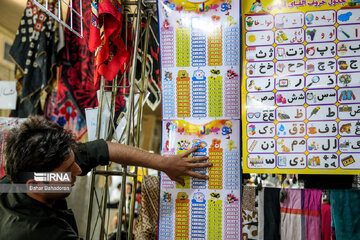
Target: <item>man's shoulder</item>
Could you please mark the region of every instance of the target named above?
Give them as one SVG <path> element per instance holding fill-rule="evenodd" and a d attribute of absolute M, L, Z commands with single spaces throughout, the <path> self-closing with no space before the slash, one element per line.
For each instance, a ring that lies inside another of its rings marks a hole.
<path fill-rule="evenodd" d="M 1 239 L 14 240 L 21 239 L 28 240 L 26 239 L 46 240 L 50 239 L 55 240 L 78 240 L 80 239 L 75 231 L 71 227 L 71 226 L 61 219 L 53 217 L 46 218 L 41 216 L 41 218 L 37 217 L 32 218 L 19 216 L 14 216 L 9 218 L 7 222 L 3 222 L 0 226 Z"/>
<path fill-rule="evenodd" d="M 45 239 L 49 239 L 49 236 L 50 238 L 55 240 L 59 239 L 63 240 L 81 240 L 78 236 L 77 232 L 75 232 L 71 225 L 63 219 L 55 217 L 47 219 L 43 219 L 39 221 L 31 234 L 33 234 L 39 237 L 39 238 L 33 238 L 35 239 L 39 239 L 43 236 L 48 236 L 48 238 L 43 238 Z"/>
<path fill-rule="evenodd" d="M 0 184 L 10 184 L 11 183 L 9 179 L 5 176 L 4 176 L 0 178 Z"/>
<path fill-rule="evenodd" d="M 27 240 L 28 239 L 44 240 L 53 239 L 79 239 L 77 236 L 77 232 L 71 224 L 73 221 L 68 222 L 62 213 L 67 213 L 67 210 L 59 210 L 53 209 L 38 203 L 24 194 L 20 193 L 8 193 L 6 194 L 0 194 L 0 239 L 14 240 L 21 239 Z"/>

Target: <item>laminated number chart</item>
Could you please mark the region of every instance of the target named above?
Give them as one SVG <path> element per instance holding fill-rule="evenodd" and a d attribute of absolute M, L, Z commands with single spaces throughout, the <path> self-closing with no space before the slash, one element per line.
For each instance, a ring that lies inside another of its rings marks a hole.
<path fill-rule="evenodd" d="M 162 68 L 162 115 L 163 119 L 208 119 L 240 119 L 240 21 L 239 16 L 240 10 L 239 1 L 217 0 L 198 1 L 176 0 L 158 1 L 160 34 L 160 53 Z"/>
<path fill-rule="evenodd" d="M 335 174 L 359 174 L 360 166 L 360 117 L 360 74 L 360 3 L 355 1 L 315 1 L 267 1 L 243 2 L 243 40 L 245 44 L 243 51 L 242 77 L 243 161 L 244 172 Z"/>
<path fill-rule="evenodd" d="M 184 176 L 184 186 L 172 181 L 165 174 L 161 174 L 159 225 L 159 239 L 174 239 L 178 240 L 191 239 L 241 239 L 240 220 L 240 181 L 241 177 L 240 166 L 240 58 L 240 2 L 229 0 L 162 0 L 158 2 L 159 15 L 162 82 L 162 155 L 172 155 L 184 153 L 195 146 L 199 148 L 189 157 L 202 156 L 208 156 L 213 167 L 202 169 L 193 169 L 193 171 L 210 176 L 208 181 Z"/>
<path fill-rule="evenodd" d="M 240 141 L 238 133 L 240 125 L 239 120 L 215 120 L 205 124 L 195 124 L 182 120 L 175 120 L 171 121 L 163 121 L 163 144 L 162 155 L 172 155 L 184 152 L 193 147 L 198 145 L 198 150 L 191 156 L 209 156 L 209 162 L 213 163 L 212 167 L 208 169 L 194 169 L 202 174 L 206 174 L 210 177 L 208 181 L 187 177 L 185 179 L 185 187 L 181 186 L 169 179 L 166 175 L 162 173 L 161 180 L 160 205 L 159 226 L 159 239 L 240 239 L 240 163 L 239 159 L 240 155 Z"/>

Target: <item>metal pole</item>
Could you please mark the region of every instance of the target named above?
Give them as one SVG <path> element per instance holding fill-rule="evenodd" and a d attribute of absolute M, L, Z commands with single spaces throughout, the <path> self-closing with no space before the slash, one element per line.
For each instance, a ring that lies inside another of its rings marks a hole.
<path fill-rule="evenodd" d="M 126 5 L 127 0 L 124 0 L 123 3 L 126 6 L 122 9 L 124 9 L 125 21 L 125 47 L 127 50 L 128 46 L 128 17 L 129 13 L 127 8 L 129 7 L 127 6 Z M 126 89 L 125 89 L 127 77 L 127 72 L 126 70 L 124 72 L 123 83 L 123 87 L 124 87 L 122 92 L 124 95 L 125 97 Z M 125 68 L 126 69 L 126 63 L 124 63 L 124 70 Z"/>
<path fill-rule="evenodd" d="M 104 100 L 104 92 L 105 80 L 103 76 L 101 76 L 100 89 L 99 103 L 98 110 L 97 120 L 96 131 L 96 139 L 100 139 L 100 133 L 101 125 L 102 115 Z"/>
<path fill-rule="evenodd" d="M 136 147 L 140 147 L 140 139 L 141 123 L 143 111 L 143 105 L 144 97 L 147 85 L 147 82 L 145 78 L 146 76 L 146 69 L 147 57 L 149 37 L 149 31 L 150 27 L 151 19 L 153 13 L 151 9 L 147 9 L 147 19 L 144 39 L 143 52 L 142 66 L 141 77 L 141 85 L 139 101 L 139 106 L 137 120 L 137 130 Z M 135 190 L 137 183 L 137 177 L 135 177 L 134 180 L 134 185 L 132 193 L 131 204 L 131 208 L 130 212 L 129 223 L 128 240 L 131 240 L 133 235 L 133 225 L 132 223 L 134 218 L 135 198 Z M 135 170 L 135 171 L 136 176 L 138 172 L 138 168 L 136 165 Z"/>
<path fill-rule="evenodd" d="M 107 231 L 105 231 L 105 221 L 106 211 L 108 192 L 108 184 L 109 182 L 108 175 L 104 175 L 105 180 L 104 183 L 104 191 L 102 199 L 102 212 L 101 225 L 99 238 L 100 240 L 104 239 L 105 234 L 107 234 Z M 114 77 L 112 84 L 112 99 L 110 109 L 109 108 L 111 117 L 109 121 L 112 122 L 109 124 L 108 135 L 107 140 L 110 140 L 112 136 L 113 130 L 114 130 L 111 123 L 113 123 L 113 118 L 115 111 L 116 92 L 117 88 L 117 76 Z M 106 164 L 104 171 L 108 172 L 109 168 L 108 164 L 107 166 Z M 105 104 L 109 104 L 108 103 L 107 99 Z M 103 89 L 105 93 L 104 85 Z M 101 104 L 104 104 L 103 100 Z M 102 93 L 102 97 L 103 99 L 103 95 Z"/>
<path fill-rule="evenodd" d="M 91 178 L 90 191 L 90 195 L 88 207 L 88 218 L 87 222 L 86 237 L 85 239 L 88 240 L 90 240 L 90 231 L 92 218 L 93 200 L 95 192 L 95 174 L 93 169 L 91 172 Z"/>
<path fill-rule="evenodd" d="M 133 47 L 134 47 L 133 51 L 132 60 L 131 70 L 130 85 L 131 86 L 129 95 L 129 99 L 127 107 L 128 114 L 127 119 L 128 123 L 126 127 L 126 144 L 129 145 L 130 141 L 130 131 L 132 119 L 131 119 L 131 113 L 133 110 L 134 95 L 135 85 L 135 76 L 137 56 L 137 50 L 139 39 L 139 34 L 141 19 L 140 20 L 141 14 L 141 1 L 138 1 L 137 8 L 136 28 L 135 33 L 135 39 Z M 116 239 L 121 240 L 121 230 L 123 222 L 122 218 L 123 214 L 123 207 L 125 204 L 125 189 L 127 169 L 127 165 L 123 165 L 124 175 L 122 176 L 121 195 L 121 203 L 119 209 L 118 221 L 117 230 L 117 234 Z"/>
<path fill-rule="evenodd" d="M 86 236 L 86 240 L 90 240 L 90 231 L 92 216 L 93 200 L 93 196 L 95 193 L 95 175 L 94 170 L 92 170 L 91 175 L 91 179 L 90 196 L 88 208 L 88 218 Z M 98 111 L 97 119 L 96 134 L 96 139 L 99 139 L 100 136 L 101 120 L 103 105 L 103 99 L 104 93 L 103 95 L 104 90 L 105 80 L 102 76 L 101 78 L 100 87 L 100 93 Z"/>
<path fill-rule="evenodd" d="M 116 75 L 112 82 L 112 97 L 110 109 L 110 120 L 107 138 L 107 139 L 105 140 L 110 141 L 112 140 L 112 136 L 115 131 L 114 120 L 115 112 L 116 98 L 118 90 L 118 86 L 117 83 L 118 79 L 118 75 Z"/>
<path fill-rule="evenodd" d="M 107 231 L 105 231 L 105 225 L 106 207 L 107 203 L 108 189 L 108 176 L 106 175 L 103 177 L 105 178 L 104 187 L 104 192 L 102 198 L 102 208 L 101 213 L 102 211 L 101 223 L 100 228 L 99 239 L 102 240 L 104 239 L 105 234 L 107 234 Z M 105 166 L 105 171 L 108 171 L 108 165 Z"/>

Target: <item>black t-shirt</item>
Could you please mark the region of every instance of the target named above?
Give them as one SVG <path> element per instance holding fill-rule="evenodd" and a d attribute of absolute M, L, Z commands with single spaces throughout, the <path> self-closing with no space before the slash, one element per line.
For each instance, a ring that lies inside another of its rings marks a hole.
<path fill-rule="evenodd" d="M 77 225 L 72 210 L 67 208 L 67 204 L 65 199 L 60 199 L 56 201 L 53 207 L 49 207 L 31 198 L 24 193 L 0 193 L 0 239 L 13 240 L 46 240 L 50 239 L 55 240 L 79 240 Z M 82 170 L 82 175 L 86 175 L 91 169 L 99 165 L 107 165 L 109 160 L 108 146 L 104 140 L 97 140 L 95 141 L 81 144 L 74 150 L 75 160 Z M 8 178 L 4 177 L 0 180 L 0 184 L 11 184 Z"/>

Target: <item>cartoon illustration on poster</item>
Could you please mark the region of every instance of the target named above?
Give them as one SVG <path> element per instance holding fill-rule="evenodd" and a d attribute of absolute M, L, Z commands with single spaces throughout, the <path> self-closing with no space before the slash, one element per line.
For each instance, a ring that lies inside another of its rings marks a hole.
<path fill-rule="evenodd" d="M 309 1 L 293 0 L 272 1 L 268 0 L 257 0 L 253 1 L 242 1 L 242 24 L 243 34 L 241 94 L 243 147 L 243 172 L 262 173 L 352 174 L 360 174 L 360 123 L 358 114 L 360 109 L 360 2 L 355 0 L 313 0 Z"/>
<path fill-rule="evenodd" d="M 239 77 L 240 73 L 240 5 L 239 1 L 227 0 L 158 0 L 160 35 L 160 55 L 162 68 L 163 96 L 163 107 L 162 118 L 167 120 L 178 119 L 218 119 L 240 119 L 240 81 Z"/>
<path fill-rule="evenodd" d="M 162 155 L 172 155 L 185 152 L 196 145 L 199 149 L 192 154 L 192 156 L 209 156 L 209 161 L 214 165 L 207 169 L 193 169 L 193 171 L 210 176 L 208 181 L 189 177 L 184 177 L 185 183 L 185 187 L 171 181 L 163 172 L 161 176 L 161 190 L 163 199 L 160 203 L 159 233 L 160 239 L 196 238 L 205 239 L 220 239 L 224 236 L 228 235 L 239 236 L 240 230 L 240 226 L 234 222 L 234 214 L 230 209 L 235 209 L 239 210 L 240 188 L 240 138 L 239 134 L 240 120 L 216 120 L 203 124 L 194 124 L 190 122 L 182 120 L 163 121 L 163 138 Z M 171 200 L 175 197 L 175 203 Z"/>

